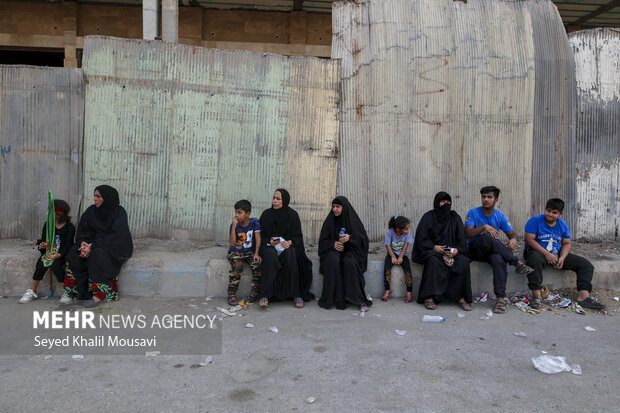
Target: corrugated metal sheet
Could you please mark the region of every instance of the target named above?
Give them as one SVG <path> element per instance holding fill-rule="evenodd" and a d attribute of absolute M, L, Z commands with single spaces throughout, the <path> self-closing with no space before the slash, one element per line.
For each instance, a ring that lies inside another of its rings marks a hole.
<path fill-rule="evenodd" d="M 318 237 L 316 222 L 324 217 L 335 191 L 337 140 L 337 102 L 339 82 L 339 63 L 334 61 L 192 47 L 175 44 L 88 36 L 85 40 L 83 67 L 86 79 L 85 170 L 86 199 L 90 202 L 92 188 L 104 181 L 116 187 L 130 215 L 130 224 L 136 236 L 175 237 L 198 239 L 226 238 L 235 202 L 245 197 L 253 203 L 253 215 L 257 216 L 268 206 L 275 188 L 286 185 L 292 196 L 292 206 L 300 212 L 307 238 L 311 240 Z M 315 211 L 317 204 L 322 206 L 321 214 Z"/>
<path fill-rule="evenodd" d="M 464 215 L 469 208 L 480 205 L 479 188 L 492 184 L 502 188 L 499 207 L 509 216 L 519 234 L 531 213 L 533 136 L 535 123 L 536 51 L 533 32 L 536 27 L 527 2 L 470 0 L 466 3 L 449 0 L 367 0 L 363 2 L 334 3 L 332 57 L 342 59 L 342 92 L 340 142 L 341 148 L 337 192 L 349 197 L 363 219 L 372 238 L 380 239 L 385 232 L 390 215 L 405 214 L 416 223 L 423 213 L 431 208 L 434 194 L 441 189 L 452 193 L 454 209 Z M 554 10 L 552 16 L 545 17 L 548 24 L 562 26 Z M 551 7 L 538 7 L 537 13 L 552 13 Z M 567 121 L 557 121 L 557 125 L 565 125 Z M 544 130 L 545 121 L 538 124 Z"/>
<path fill-rule="evenodd" d="M 75 212 L 71 215 L 77 215 L 80 193 L 81 167 L 80 162 L 83 125 L 83 79 L 81 69 L 48 68 L 0 65 L 0 147 L 1 151 L 0 168 L 0 238 L 39 238 L 47 210 L 47 193 L 51 188 L 55 198 L 68 201 Z"/>
<path fill-rule="evenodd" d="M 533 146 L 532 161 L 532 200 L 530 214 L 535 215 L 543 212 L 547 200 L 556 197 L 562 199 L 567 203 L 563 215 L 570 228 L 575 228 L 576 220 L 576 204 L 575 141 L 576 91 L 574 58 L 566 34 L 556 7 L 551 1 L 543 0 L 530 1 L 520 3 L 530 14 L 532 23 L 535 52 L 535 82 Z"/>
<path fill-rule="evenodd" d="M 620 157 L 620 29 L 594 29 L 570 33 L 569 39 L 574 52 L 576 71 L 578 104 L 576 133 L 577 157 L 577 236 L 592 239 L 617 239 L 620 222 L 620 177 L 619 173 Z"/>

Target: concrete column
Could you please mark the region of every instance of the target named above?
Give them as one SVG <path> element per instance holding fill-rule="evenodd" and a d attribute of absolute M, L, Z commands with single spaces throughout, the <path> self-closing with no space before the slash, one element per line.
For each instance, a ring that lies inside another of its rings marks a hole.
<path fill-rule="evenodd" d="M 178 42 L 178 25 L 179 15 L 178 4 L 178 0 L 162 0 L 162 40 L 169 42 Z"/>
<path fill-rule="evenodd" d="M 64 67 L 78 68 L 78 65 L 76 56 L 77 42 L 77 3 L 71 2 L 72 3 L 66 2 L 63 5 L 63 35 L 64 55 L 64 59 L 63 63 Z"/>
<path fill-rule="evenodd" d="M 143 0 L 143 39 L 149 40 L 153 40 L 160 36 L 159 29 L 159 14 L 160 16 L 159 0 Z"/>

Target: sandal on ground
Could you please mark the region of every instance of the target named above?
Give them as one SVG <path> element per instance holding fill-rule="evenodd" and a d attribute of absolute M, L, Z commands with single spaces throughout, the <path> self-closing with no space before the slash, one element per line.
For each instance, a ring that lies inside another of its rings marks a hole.
<path fill-rule="evenodd" d="M 528 275 L 533 272 L 534 272 L 534 269 L 530 267 L 523 262 L 519 261 L 516 266 L 515 269 L 517 274 L 524 275 Z"/>
<path fill-rule="evenodd" d="M 462 310 L 467 311 L 471 311 L 472 309 L 471 305 L 469 303 L 465 302 L 458 302 L 458 304 Z"/>
<path fill-rule="evenodd" d="M 234 306 L 238 305 L 238 301 L 236 297 L 237 296 L 229 296 L 228 299 L 228 305 L 233 306 Z"/>
<path fill-rule="evenodd" d="M 581 301 L 577 301 L 577 302 L 581 307 L 590 309 L 594 309 L 599 310 L 607 308 L 607 306 L 599 302 L 594 300 L 591 296 Z"/>
<path fill-rule="evenodd" d="M 386 302 L 390 299 L 391 293 L 390 289 L 389 291 L 388 289 L 384 294 L 383 298 L 382 296 L 382 301 Z"/>
<path fill-rule="evenodd" d="M 530 302 L 530 307 L 534 310 L 540 310 L 542 305 L 542 297 L 532 297 L 531 301 Z"/>
<path fill-rule="evenodd" d="M 495 305 L 494 309 L 494 313 L 502 314 L 507 312 L 507 305 L 506 301 L 500 301 L 498 300 Z"/>
<path fill-rule="evenodd" d="M 412 301 L 412 295 L 411 293 L 407 293 L 405 300 L 406 303 L 411 303 Z"/>
<path fill-rule="evenodd" d="M 269 303 L 268 304 L 268 299 L 266 297 L 259 299 L 259 306 L 263 308 L 264 308 L 268 307 Z"/>
<path fill-rule="evenodd" d="M 251 304 L 253 303 L 257 300 L 258 296 L 258 293 L 256 292 L 251 292 L 245 300 L 246 305 L 247 304 Z"/>
<path fill-rule="evenodd" d="M 303 308 L 304 306 L 304 302 L 302 298 L 301 297 L 297 297 L 296 299 L 295 297 L 295 307 L 298 308 Z"/>
<path fill-rule="evenodd" d="M 432 301 L 434 300 L 427 300 L 423 302 L 426 309 L 431 310 L 435 310 L 436 308 L 436 304 Z"/>

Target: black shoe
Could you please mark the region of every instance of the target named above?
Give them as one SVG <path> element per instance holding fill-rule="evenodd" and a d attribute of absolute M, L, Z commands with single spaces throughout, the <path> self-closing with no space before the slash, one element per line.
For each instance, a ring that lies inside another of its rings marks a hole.
<path fill-rule="evenodd" d="M 93 299 L 89 299 L 91 300 L 86 300 L 83 302 L 83 306 L 87 308 L 91 308 L 95 307 L 99 305 L 103 302 L 102 300 L 96 301 Z"/>
<path fill-rule="evenodd" d="M 600 310 L 605 309 L 608 307 L 606 305 L 599 303 L 601 302 L 596 301 L 591 297 L 589 297 L 584 300 L 580 301 L 576 301 L 581 307 L 591 309 Z"/>

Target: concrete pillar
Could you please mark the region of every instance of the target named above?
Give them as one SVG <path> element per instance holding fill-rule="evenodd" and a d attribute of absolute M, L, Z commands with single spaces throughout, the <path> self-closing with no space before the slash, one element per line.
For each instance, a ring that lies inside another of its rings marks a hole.
<path fill-rule="evenodd" d="M 159 29 L 159 14 L 160 16 L 159 0 L 143 0 L 143 39 L 149 40 L 153 40 L 160 36 Z"/>
<path fill-rule="evenodd" d="M 162 40 L 169 42 L 178 42 L 178 25 L 179 15 L 178 4 L 178 0 L 162 0 Z"/>
<path fill-rule="evenodd" d="M 72 3 L 66 2 L 63 5 L 63 35 L 64 55 L 64 59 L 63 63 L 64 67 L 78 68 L 78 65 L 76 56 L 77 42 L 77 3 L 71 2 Z"/>

